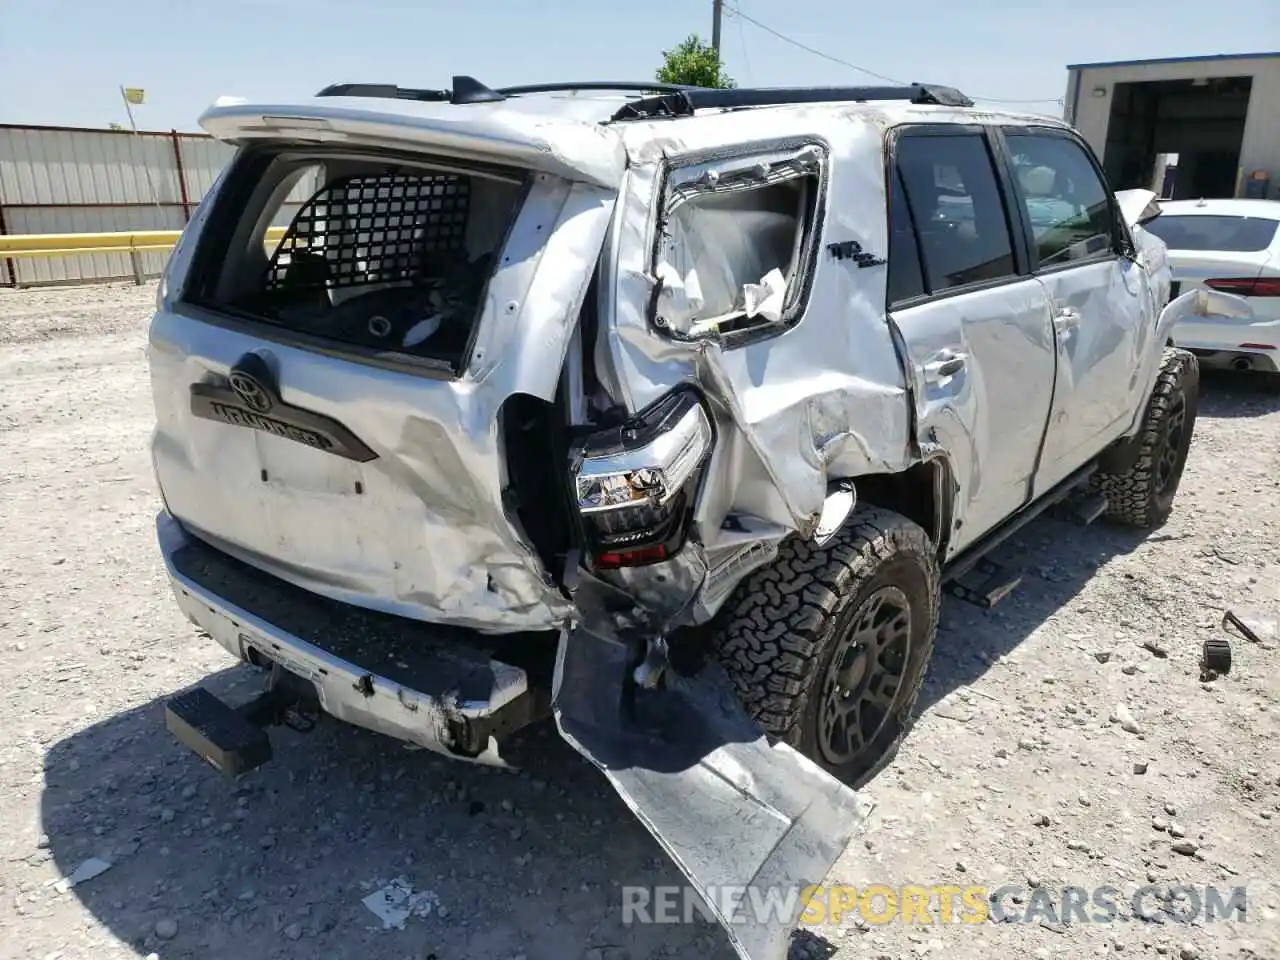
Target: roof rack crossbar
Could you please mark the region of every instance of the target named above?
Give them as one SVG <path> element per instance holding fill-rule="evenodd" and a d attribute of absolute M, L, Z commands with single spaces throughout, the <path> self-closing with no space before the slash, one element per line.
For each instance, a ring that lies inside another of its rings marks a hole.
<path fill-rule="evenodd" d="M 907 86 L 739 88 L 691 88 L 631 102 L 619 109 L 612 118 L 616 121 L 686 116 L 699 109 L 733 109 L 750 107 L 833 102 L 908 101 L 912 103 L 960 107 L 973 107 L 973 101 L 954 88 L 934 84 L 914 83 Z"/>
<path fill-rule="evenodd" d="M 435 90 L 408 88 L 401 88 L 393 84 L 363 83 L 342 83 L 328 85 L 317 93 L 316 97 L 353 97 L 412 100 L 432 102 L 448 102 L 453 94 L 448 90 Z"/>
<path fill-rule="evenodd" d="M 676 93 L 686 90 L 699 88 L 686 85 L 652 82 L 618 81 L 586 81 L 572 82 L 535 84 L 497 88 L 497 92 L 511 96 L 525 94 L 557 92 L 593 91 L 609 91 L 651 93 Z"/>
<path fill-rule="evenodd" d="M 504 93 L 490 88 L 469 76 L 454 76 L 451 89 L 442 90 L 409 88 L 403 88 L 393 84 L 359 83 L 331 84 L 318 92 L 316 97 L 354 97 L 409 100 L 429 102 L 447 102 L 457 104 L 468 104 L 499 101 L 507 98 Z"/>

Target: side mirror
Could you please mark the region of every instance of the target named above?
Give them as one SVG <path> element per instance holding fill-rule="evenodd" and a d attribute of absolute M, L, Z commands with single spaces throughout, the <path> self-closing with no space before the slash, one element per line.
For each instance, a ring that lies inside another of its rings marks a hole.
<path fill-rule="evenodd" d="M 1160 215 L 1161 209 L 1158 196 L 1153 191 L 1144 189 L 1119 190 L 1115 195 L 1123 218 L 1130 228 L 1150 222 Z"/>

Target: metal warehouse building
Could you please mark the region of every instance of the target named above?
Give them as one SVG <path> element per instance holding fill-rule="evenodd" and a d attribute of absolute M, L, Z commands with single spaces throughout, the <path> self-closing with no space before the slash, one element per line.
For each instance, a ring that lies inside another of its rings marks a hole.
<path fill-rule="evenodd" d="M 1280 199 L 1280 52 L 1076 64 L 1070 65 L 1065 116 L 1096 150 L 1115 189 L 1150 187 L 1170 198 L 1253 196 Z"/>

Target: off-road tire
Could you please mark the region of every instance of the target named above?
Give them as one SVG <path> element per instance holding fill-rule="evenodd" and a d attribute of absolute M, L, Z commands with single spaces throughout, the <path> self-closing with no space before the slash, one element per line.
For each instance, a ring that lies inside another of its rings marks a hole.
<path fill-rule="evenodd" d="M 789 744 L 848 784 L 859 785 L 890 760 L 909 725 L 934 644 L 940 599 L 940 580 L 935 548 L 924 529 L 894 512 L 874 507 L 859 507 L 832 541 L 822 547 L 796 537 L 783 542 L 775 561 L 749 575 L 735 590 L 718 617 L 712 645 L 746 709 L 767 733 Z M 832 763 L 820 747 L 818 725 L 824 687 L 836 656 L 845 662 L 856 623 L 849 618 L 862 613 L 887 588 L 898 591 L 909 607 L 909 641 L 896 688 L 882 726 L 847 763 Z"/>
<path fill-rule="evenodd" d="M 1159 371 L 1149 400 L 1138 438 L 1139 446 L 1137 457 L 1127 470 L 1111 473 L 1099 470 L 1092 479 L 1093 487 L 1107 497 L 1107 519 L 1123 524 L 1149 530 L 1158 528 L 1168 519 L 1185 465 L 1197 414 L 1199 385 L 1199 363 L 1194 354 L 1182 349 L 1169 347 L 1164 350 Z M 1182 425 L 1176 437 L 1171 437 L 1170 425 L 1180 406 L 1182 411 Z M 1172 458 L 1171 471 L 1162 484 L 1159 465 L 1166 456 Z"/>

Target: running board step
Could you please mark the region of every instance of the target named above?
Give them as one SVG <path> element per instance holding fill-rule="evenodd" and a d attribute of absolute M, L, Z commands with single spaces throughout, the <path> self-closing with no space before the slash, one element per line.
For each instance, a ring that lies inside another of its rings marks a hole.
<path fill-rule="evenodd" d="M 237 711 L 204 688 L 197 687 L 167 700 L 165 710 L 166 728 L 182 743 L 227 777 L 234 779 L 272 760 L 272 747 L 266 731 L 245 715 L 253 716 L 257 710 Z"/>
<path fill-rule="evenodd" d="M 946 589 L 951 595 L 984 609 L 992 608 L 1020 585 L 1024 575 L 984 557 L 976 563 L 972 569 L 946 585 Z"/>
<path fill-rule="evenodd" d="M 1109 505 L 1106 495 L 1099 493 L 1094 493 L 1083 498 L 1073 505 L 1074 518 L 1083 525 L 1090 525 L 1106 513 Z"/>
<path fill-rule="evenodd" d="M 1108 508 L 1109 503 L 1105 495 L 1100 492 L 1094 492 L 1066 500 L 1056 506 L 1051 512 L 1055 519 L 1086 526 L 1090 525 L 1104 515 Z"/>

